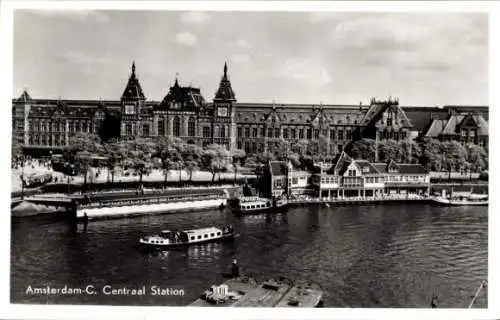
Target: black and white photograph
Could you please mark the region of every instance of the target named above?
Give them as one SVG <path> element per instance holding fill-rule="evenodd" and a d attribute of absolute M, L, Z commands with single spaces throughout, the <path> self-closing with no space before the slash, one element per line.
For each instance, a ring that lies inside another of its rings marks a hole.
<path fill-rule="evenodd" d="M 10 166 L 3 164 L 10 177 L 10 215 L 6 222 L 9 236 L 9 305 L 150 307 L 259 308 L 301 309 L 306 308 L 402 309 L 489 309 L 489 238 L 490 17 L 487 11 L 336 11 L 333 3 L 329 11 L 285 10 L 228 10 L 194 6 L 183 8 L 126 8 L 58 7 L 14 8 L 12 18 L 12 83 L 6 88 L 11 109 L 9 122 Z"/>

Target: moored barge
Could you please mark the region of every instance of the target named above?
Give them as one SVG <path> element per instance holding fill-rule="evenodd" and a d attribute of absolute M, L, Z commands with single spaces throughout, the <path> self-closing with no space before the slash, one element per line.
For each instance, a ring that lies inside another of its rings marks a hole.
<path fill-rule="evenodd" d="M 286 210 L 288 202 L 284 199 L 271 199 L 259 197 L 249 197 L 245 198 L 239 198 L 236 202 L 232 204 L 232 209 L 234 213 L 238 215 L 251 214 L 263 213 L 270 212 L 281 212 Z"/>
<path fill-rule="evenodd" d="M 213 286 L 202 294 L 200 298 L 193 302 L 190 306 L 206 307 L 210 306 L 225 307 L 270 307 L 274 308 L 279 307 L 306 308 L 321 307 L 323 292 L 319 284 L 302 280 L 294 284 L 292 280 L 282 277 L 275 279 L 269 279 L 260 284 L 254 279 L 246 276 L 242 276 L 226 281 L 218 286 Z"/>

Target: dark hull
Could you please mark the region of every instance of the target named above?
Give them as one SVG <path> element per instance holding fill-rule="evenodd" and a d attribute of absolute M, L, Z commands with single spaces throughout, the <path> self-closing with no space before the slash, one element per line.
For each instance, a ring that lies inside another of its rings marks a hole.
<path fill-rule="evenodd" d="M 233 209 L 234 214 L 239 216 L 242 215 L 262 214 L 263 213 L 282 213 L 287 211 L 288 210 L 287 205 L 282 205 L 284 206 L 259 209 L 249 210 L 241 210 L 238 208 Z"/>
<path fill-rule="evenodd" d="M 239 236 L 239 234 L 228 234 L 218 238 L 214 238 L 200 241 L 196 242 L 186 242 L 170 244 L 153 244 L 143 243 L 139 242 L 140 249 L 151 251 L 158 251 L 178 248 L 187 247 L 191 245 L 195 245 L 204 244 L 212 242 L 226 241 L 230 241 Z"/>

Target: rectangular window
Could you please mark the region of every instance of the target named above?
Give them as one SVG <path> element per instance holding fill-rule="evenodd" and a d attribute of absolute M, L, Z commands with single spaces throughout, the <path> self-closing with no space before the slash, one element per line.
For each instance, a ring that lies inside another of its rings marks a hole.
<path fill-rule="evenodd" d="M 335 131 L 336 130 L 332 129 L 330 131 L 330 140 L 335 140 Z"/>
<path fill-rule="evenodd" d="M 338 145 L 338 151 L 337 149 L 338 153 L 341 153 L 343 150 L 343 145 L 341 144 Z"/>
<path fill-rule="evenodd" d="M 320 130 L 316 129 L 314 131 L 314 138 L 317 139 L 319 138 L 319 131 Z"/>
<path fill-rule="evenodd" d="M 280 128 L 275 128 L 275 138 L 279 138 L 281 136 L 280 133 Z"/>
<path fill-rule="evenodd" d="M 292 139 L 296 139 L 296 130 L 297 129 L 293 128 L 291 130 L 291 137 Z"/>
<path fill-rule="evenodd" d="M 307 139 L 311 139 L 312 137 L 312 132 L 311 128 L 308 128 L 307 131 Z"/>
<path fill-rule="evenodd" d="M 246 138 L 250 137 L 250 129 L 251 128 L 247 127 L 245 129 L 245 137 L 248 137 Z"/>
<path fill-rule="evenodd" d="M 338 133 L 338 138 L 339 140 L 343 140 L 343 130 L 339 130 Z"/>
<path fill-rule="evenodd" d="M 238 127 L 237 130 L 237 135 L 238 137 L 242 137 L 242 127 Z"/>
<path fill-rule="evenodd" d="M 150 128 L 149 124 L 143 124 L 142 132 L 144 137 L 146 137 L 150 136 Z"/>
<path fill-rule="evenodd" d="M 299 130 L 299 139 L 303 139 L 304 137 L 304 130 L 305 129 L 301 128 Z"/>
<path fill-rule="evenodd" d="M 220 128 L 220 136 L 221 138 L 225 138 L 226 136 L 225 127 L 223 124 Z"/>
<path fill-rule="evenodd" d="M 257 128 L 252 128 L 252 137 L 256 138 L 257 136 Z"/>
<path fill-rule="evenodd" d="M 351 131 L 352 130 L 348 129 L 346 131 L 346 139 L 349 140 L 351 139 Z"/>
<path fill-rule="evenodd" d="M 265 129 L 266 128 L 262 127 L 260 129 L 260 137 L 265 137 Z"/>
<path fill-rule="evenodd" d="M 288 139 L 288 128 L 284 128 L 283 131 L 283 138 Z"/>
<path fill-rule="evenodd" d="M 126 135 L 128 136 L 132 136 L 132 124 L 126 124 Z"/>
<path fill-rule="evenodd" d="M 204 126 L 202 130 L 203 130 L 203 137 L 205 138 L 209 138 L 211 136 L 210 131 L 210 127 Z"/>
<path fill-rule="evenodd" d="M 159 120 L 158 123 L 158 135 L 161 136 L 165 136 L 165 124 L 164 120 Z"/>
<path fill-rule="evenodd" d="M 268 128 L 268 137 L 271 138 L 272 138 L 273 130 L 272 128 Z"/>

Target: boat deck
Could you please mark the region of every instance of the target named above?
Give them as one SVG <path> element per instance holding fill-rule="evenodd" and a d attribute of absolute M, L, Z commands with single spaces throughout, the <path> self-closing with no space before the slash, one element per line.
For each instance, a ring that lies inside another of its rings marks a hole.
<path fill-rule="evenodd" d="M 291 307 L 312 308 L 319 305 L 322 297 L 322 289 L 317 285 L 313 283 L 301 282 L 303 283 L 298 283 L 290 290 L 283 297 L 275 307 Z"/>
<path fill-rule="evenodd" d="M 271 281 L 267 281 L 259 286 L 254 290 L 250 292 L 233 304 L 233 307 L 275 307 L 288 292 L 292 289 L 292 285 L 290 282 L 273 280 Z"/>
<path fill-rule="evenodd" d="M 254 291 L 258 286 L 257 282 L 251 278 L 247 278 L 248 282 L 245 278 L 234 278 L 236 279 L 231 279 L 223 283 L 228 286 L 230 292 L 235 292 L 242 297 L 240 299 L 250 292 Z M 197 307 L 231 307 L 237 300 L 232 300 L 228 299 L 225 303 L 218 303 L 220 304 L 211 303 L 201 298 L 199 298 L 188 306 Z"/>
<path fill-rule="evenodd" d="M 199 307 L 286 307 L 311 308 L 320 305 L 323 292 L 320 286 L 311 282 L 301 281 L 294 285 L 290 280 L 284 278 L 267 280 L 259 285 L 253 278 L 239 277 L 241 278 L 231 279 L 223 283 L 228 286 L 229 292 L 236 296 L 234 299 L 229 298 L 220 303 L 211 303 L 201 298 L 190 304 L 190 306 Z M 245 279 L 250 279 L 247 281 L 241 281 Z"/>

